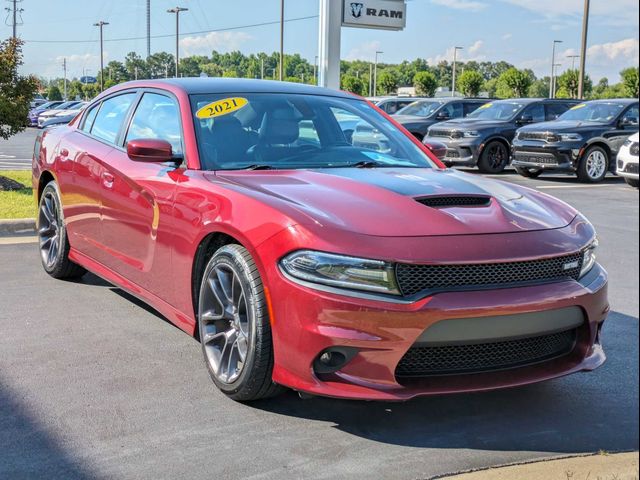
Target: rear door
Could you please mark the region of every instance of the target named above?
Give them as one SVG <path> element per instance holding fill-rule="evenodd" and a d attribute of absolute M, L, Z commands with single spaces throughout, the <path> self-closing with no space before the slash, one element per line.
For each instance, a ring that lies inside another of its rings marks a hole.
<path fill-rule="evenodd" d="M 102 225 L 104 241 L 110 252 L 107 262 L 108 267 L 137 285 L 153 293 L 170 295 L 171 291 L 165 287 L 171 278 L 171 250 L 173 230 L 172 203 L 176 188 L 173 172 L 175 164 L 133 162 L 126 153 L 126 143 L 135 139 L 162 139 L 171 143 L 174 155 L 181 157 L 184 151 L 181 122 L 177 100 L 169 94 L 156 90 L 147 90 L 141 94 L 121 133 L 113 153 L 105 164 L 103 183 Z"/>

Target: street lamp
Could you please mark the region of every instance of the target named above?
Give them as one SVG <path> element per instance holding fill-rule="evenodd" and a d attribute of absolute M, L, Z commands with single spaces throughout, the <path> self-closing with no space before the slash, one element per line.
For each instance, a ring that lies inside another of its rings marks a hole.
<path fill-rule="evenodd" d="M 109 22 L 100 21 L 93 25 L 99 27 L 100 31 L 100 87 L 101 91 L 104 90 L 104 66 L 103 43 L 103 28 L 105 25 L 109 25 Z"/>
<path fill-rule="evenodd" d="M 559 67 L 563 66 L 561 65 L 563 64 L 557 63 L 553 65 L 554 69 L 553 72 L 554 70 L 553 76 L 554 74 L 553 83 L 553 90 L 551 93 L 551 98 L 555 98 L 556 97 L 557 83 L 556 79 L 558 75 L 557 74 L 558 67 Z"/>
<path fill-rule="evenodd" d="M 459 50 L 463 50 L 463 47 L 455 46 L 454 49 L 453 67 L 452 84 L 452 91 L 451 96 L 455 96 L 456 82 L 456 71 L 457 55 L 457 51 Z"/>
<path fill-rule="evenodd" d="M 575 60 L 578 58 L 580 58 L 580 55 L 569 55 L 566 57 L 572 59 L 572 70 L 575 70 Z"/>
<path fill-rule="evenodd" d="M 551 69 L 550 88 L 550 98 L 555 98 L 555 56 L 556 45 L 564 42 L 560 40 L 553 40 L 552 55 Z"/>
<path fill-rule="evenodd" d="M 175 48 L 176 46 L 175 57 L 175 76 L 177 79 L 179 75 L 178 70 L 179 72 L 179 13 L 190 10 L 187 8 L 176 6 L 175 8 L 167 10 L 167 13 L 175 14 L 176 18 L 176 43 Z"/>
<path fill-rule="evenodd" d="M 579 77 L 578 98 L 580 99 L 584 98 L 585 69 L 586 67 L 587 42 L 588 32 L 588 27 L 590 4 L 590 0 L 585 0 L 584 5 L 583 19 L 582 36 L 581 48 L 580 67 Z"/>
<path fill-rule="evenodd" d="M 279 80 L 282 81 L 284 80 L 284 11 L 285 5 L 284 0 L 281 1 L 280 38 L 280 55 L 279 76 Z"/>
<path fill-rule="evenodd" d="M 377 74 L 378 60 L 378 56 L 384 53 L 385 52 L 379 51 L 375 51 L 374 75 L 373 96 L 377 96 Z"/>

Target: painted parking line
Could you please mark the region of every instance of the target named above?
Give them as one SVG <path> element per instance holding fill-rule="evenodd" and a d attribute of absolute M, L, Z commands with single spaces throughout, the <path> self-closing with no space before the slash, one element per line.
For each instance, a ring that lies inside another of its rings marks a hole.
<path fill-rule="evenodd" d="M 620 187 L 616 184 L 612 185 L 606 184 L 597 185 L 589 184 L 583 185 L 550 185 L 538 186 L 534 188 L 541 189 L 579 189 L 586 188 L 590 189 L 597 188 L 611 188 Z"/>
<path fill-rule="evenodd" d="M 20 237 L 0 237 L 0 246 L 5 245 L 10 245 L 29 244 L 38 243 L 38 238 L 29 236 L 30 237 L 24 237 L 18 236 Z"/>

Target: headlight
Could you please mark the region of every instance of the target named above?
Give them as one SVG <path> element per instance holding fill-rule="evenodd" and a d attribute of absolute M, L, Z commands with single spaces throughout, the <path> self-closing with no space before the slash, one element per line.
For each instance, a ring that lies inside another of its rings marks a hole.
<path fill-rule="evenodd" d="M 465 131 L 462 135 L 466 138 L 476 138 L 480 137 L 480 133 L 477 131 Z"/>
<path fill-rule="evenodd" d="M 350 289 L 354 289 L 389 294 L 400 295 L 395 277 L 394 266 L 386 262 L 345 256 L 307 250 L 302 250 L 289 254 L 280 261 L 281 269 L 293 278 L 318 284 Z"/>
<path fill-rule="evenodd" d="M 582 141 L 583 137 L 579 134 L 575 133 L 562 133 L 564 134 L 560 134 L 560 139 L 563 141 Z"/>
<path fill-rule="evenodd" d="M 582 264 L 582 268 L 580 274 L 580 279 L 584 276 L 593 268 L 596 263 L 596 251 L 599 245 L 597 238 L 589 247 L 585 250 Z"/>

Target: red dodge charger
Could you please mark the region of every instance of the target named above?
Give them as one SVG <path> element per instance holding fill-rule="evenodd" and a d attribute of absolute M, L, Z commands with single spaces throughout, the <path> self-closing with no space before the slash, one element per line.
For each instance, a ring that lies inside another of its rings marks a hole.
<path fill-rule="evenodd" d="M 593 226 L 577 211 L 554 198 L 526 188 L 446 169 L 426 147 L 372 104 L 348 94 L 308 86 L 262 81 L 201 78 L 124 83 L 101 94 L 67 126 L 46 130 L 37 138 L 33 166 L 33 181 L 39 207 L 38 230 L 42 267 L 54 278 L 72 278 L 90 271 L 147 302 L 188 334 L 198 337 L 212 381 L 229 397 L 243 402 L 271 396 L 285 387 L 316 395 L 371 400 L 405 400 L 416 396 L 512 387 L 597 368 L 606 360 L 599 336 L 609 309 L 606 272 L 596 262 L 597 239 Z M 384 140 L 369 146 L 351 140 L 356 129 L 375 131 Z"/>

